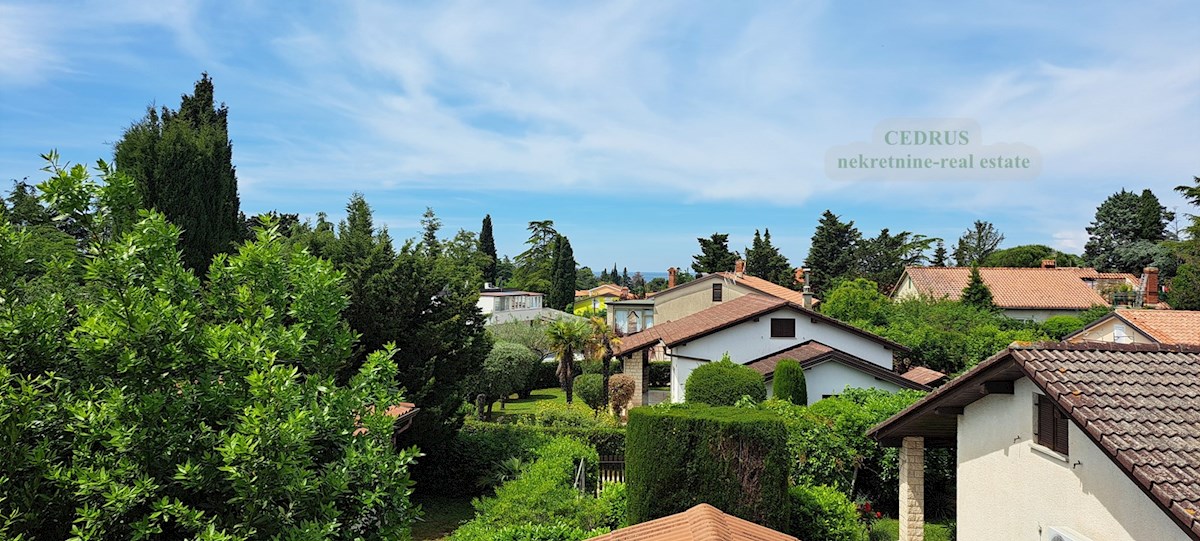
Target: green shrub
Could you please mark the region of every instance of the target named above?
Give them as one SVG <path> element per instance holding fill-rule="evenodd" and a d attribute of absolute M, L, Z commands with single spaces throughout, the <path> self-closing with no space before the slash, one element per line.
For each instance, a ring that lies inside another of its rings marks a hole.
<path fill-rule="evenodd" d="M 1060 340 L 1070 334 L 1083 328 L 1087 324 L 1081 319 L 1074 316 L 1053 316 L 1041 323 L 1042 330 L 1051 338 L 1055 340 Z"/>
<path fill-rule="evenodd" d="M 510 342 L 496 342 L 485 360 L 483 369 L 477 376 L 470 378 L 469 387 L 472 399 L 477 394 L 486 395 L 489 404 L 493 401 L 502 397 L 506 397 L 521 390 L 529 379 L 531 373 L 541 361 L 532 350 L 521 344 Z"/>
<path fill-rule="evenodd" d="M 603 374 L 603 363 L 599 360 L 587 360 L 578 363 L 581 374 Z M 617 360 L 610 360 L 609 367 L 610 375 L 623 372 L 623 364 Z"/>
<path fill-rule="evenodd" d="M 654 361 L 649 363 L 649 371 L 648 376 L 650 387 L 665 387 L 670 385 L 671 369 L 671 361 Z"/>
<path fill-rule="evenodd" d="M 617 421 L 610 415 L 595 415 L 582 406 L 569 406 L 565 403 L 545 401 L 535 405 L 532 417 L 532 423 L 541 426 L 571 427 L 580 428 L 589 428 L 602 426 L 615 427 Z"/>
<path fill-rule="evenodd" d="M 609 529 L 603 528 L 588 530 L 561 521 L 547 524 L 539 523 L 529 523 L 513 526 L 506 526 L 499 529 L 480 524 L 469 523 L 456 530 L 450 539 L 454 541 L 581 541 L 607 533 Z"/>
<path fill-rule="evenodd" d="M 574 386 L 574 392 L 583 402 L 594 410 L 598 411 L 602 408 L 605 397 L 603 376 L 599 374 L 584 374 L 575 379 Z"/>
<path fill-rule="evenodd" d="M 727 356 L 723 360 L 700 366 L 693 371 L 685 383 L 685 402 L 697 402 L 714 406 L 732 406 L 744 395 L 748 395 L 758 401 L 766 399 L 766 390 L 763 376 L 752 368 L 733 363 Z"/>
<path fill-rule="evenodd" d="M 541 361 L 535 369 L 535 374 L 532 378 L 534 382 L 531 388 L 531 390 L 553 388 L 559 388 L 561 385 L 556 375 L 557 365 L 557 361 L 548 361 L 550 362 Z"/>
<path fill-rule="evenodd" d="M 802 540 L 849 541 L 856 541 L 862 537 L 855 505 L 841 492 L 831 487 L 799 485 L 792 488 L 789 492 L 791 504 L 791 526 L 788 533 Z"/>
<path fill-rule="evenodd" d="M 617 529 L 627 525 L 628 503 L 628 493 L 626 483 L 606 483 L 598 498 L 599 512 L 603 520 L 602 525 L 612 529 Z"/>
<path fill-rule="evenodd" d="M 634 524 L 684 511 L 699 503 L 707 503 L 736 516 L 780 530 L 786 528 L 788 520 L 787 472 L 790 459 L 786 444 L 786 427 L 778 416 L 766 411 L 726 407 L 693 406 L 662 408 L 637 408 L 631 411 L 627 432 L 626 473 L 629 503 L 629 523 Z"/>
<path fill-rule="evenodd" d="M 536 458 L 519 477 L 498 487 L 494 496 L 475 500 L 476 516 L 472 521 L 496 528 L 531 523 L 546 523 L 558 520 L 586 529 L 598 527 L 602 521 L 596 499 L 588 495 L 595 485 L 599 459 L 596 450 L 582 441 L 569 437 L 559 436 L 550 440 L 536 451 Z M 584 491 L 577 490 L 573 485 L 581 460 L 586 474 Z"/>
<path fill-rule="evenodd" d="M 625 407 L 631 400 L 636 390 L 636 383 L 632 377 L 624 374 L 618 374 L 610 378 L 609 383 L 609 390 L 610 402 L 614 407 L 614 412 L 619 413 L 620 409 Z"/>
<path fill-rule="evenodd" d="M 793 359 L 782 359 L 776 366 L 773 376 L 773 396 L 778 399 L 783 400 L 799 405 L 807 405 L 808 397 L 805 376 L 802 368 L 799 362 Z"/>

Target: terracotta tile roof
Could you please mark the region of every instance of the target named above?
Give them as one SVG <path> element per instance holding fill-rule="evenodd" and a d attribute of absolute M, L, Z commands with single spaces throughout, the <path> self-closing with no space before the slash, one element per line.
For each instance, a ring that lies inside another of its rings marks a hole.
<path fill-rule="evenodd" d="M 1121 309 L 1113 313 L 1157 341 L 1164 344 L 1200 344 L 1200 311 L 1172 310 L 1151 310 Z"/>
<path fill-rule="evenodd" d="M 761 541 L 799 541 L 797 538 L 722 512 L 713 506 L 706 504 L 699 504 L 683 512 L 620 529 L 591 539 L 590 541 L 733 541 L 738 540 Z"/>
<path fill-rule="evenodd" d="M 744 295 L 680 319 L 656 325 L 648 329 L 623 338 L 616 354 L 620 355 L 639 350 L 662 341 L 671 346 L 699 337 L 751 318 L 756 315 L 786 306 L 787 302 L 781 299 L 757 295 Z"/>
<path fill-rule="evenodd" d="M 803 306 L 804 301 L 802 292 L 797 291 L 779 285 L 764 279 L 745 274 L 736 274 L 732 272 L 722 272 L 716 273 L 727 279 L 756 290 L 767 295 L 785 300 Z"/>
<path fill-rule="evenodd" d="M 754 294 L 747 294 L 732 300 L 724 302 L 683 318 L 655 325 L 649 329 L 624 337 L 616 353 L 617 356 L 627 355 L 658 343 L 660 340 L 670 347 L 713 333 L 765 313 L 785 307 L 789 307 L 823 323 L 831 325 L 877 342 L 892 350 L 906 352 L 907 348 L 895 342 L 852 326 L 794 303 L 778 298 Z"/>
<path fill-rule="evenodd" d="M 766 376 L 771 376 L 782 359 L 789 358 L 798 361 L 803 369 L 809 369 L 825 362 L 836 362 L 881 380 L 890 382 L 902 388 L 927 391 L 931 388 L 925 384 L 906 379 L 895 371 L 816 341 L 811 340 L 751 361 L 745 364 Z"/>
<path fill-rule="evenodd" d="M 941 372 L 925 367 L 915 367 L 902 374 L 902 377 L 911 381 L 927 386 L 931 384 L 947 377 L 947 375 Z"/>
<path fill-rule="evenodd" d="M 1084 310 L 1094 305 L 1110 305 L 1107 301 L 1079 276 L 1082 271 L 1090 270 L 1095 273 L 1094 269 L 1057 268 L 1050 269 L 1036 268 L 990 268 L 984 267 L 979 269 L 983 281 L 989 287 L 997 307 L 1011 309 L 1059 309 Z M 959 299 L 963 290 L 969 282 L 970 267 L 907 267 L 905 273 L 920 293 L 935 298 Z"/>
<path fill-rule="evenodd" d="M 574 295 L 575 299 L 588 298 L 599 296 L 613 296 L 622 298 L 633 297 L 630 293 L 629 288 L 612 284 L 603 284 L 594 288 L 583 290 L 575 290 Z"/>
<path fill-rule="evenodd" d="M 411 417 L 416 414 L 419 410 L 414 403 L 406 402 L 400 402 L 400 403 L 388 406 L 385 411 L 384 414 L 395 419 L 397 424 L 394 429 L 397 433 L 402 432 L 412 425 Z M 356 428 L 351 435 L 356 436 L 369 432 L 367 428 L 361 426 L 361 419 L 357 414 L 355 417 Z M 371 413 L 375 413 L 375 405 L 367 406 L 367 411 Z"/>
<path fill-rule="evenodd" d="M 935 429 L 927 421 L 948 425 L 957 422 L 957 416 L 937 415 L 935 409 L 941 406 L 963 406 L 981 397 L 977 383 L 995 378 L 1011 381 L 1022 376 L 1029 378 L 1070 417 L 1073 423 L 1193 539 L 1200 539 L 1200 429 L 1200 346 L 1139 344 L 1079 343 L 1046 343 L 1006 349 L 867 432 L 882 441 Z"/>

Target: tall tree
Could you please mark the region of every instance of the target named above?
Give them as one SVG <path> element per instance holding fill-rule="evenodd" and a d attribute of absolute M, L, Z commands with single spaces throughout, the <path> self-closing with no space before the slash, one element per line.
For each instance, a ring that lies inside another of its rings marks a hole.
<path fill-rule="evenodd" d="M 585 266 L 577 270 L 575 289 L 582 290 L 591 289 L 598 286 L 600 283 L 595 274 L 590 267 Z"/>
<path fill-rule="evenodd" d="M 991 222 L 977 220 L 958 240 L 954 253 L 955 264 L 960 267 L 978 265 L 993 252 L 995 251 L 1004 239 L 1004 235 L 998 232 Z"/>
<path fill-rule="evenodd" d="M 1087 229 L 1089 236 L 1083 256 L 1088 265 L 1107 271 L 1140 273 L 1145 266 L 1153 264 L 1157 256 L 1161 259 L 1161 250 L 1157 247 L 1158 243 L 1168 238 L 1167 226 L 1174 217 L 1174 213 L 1166 210 L 1150 190 L 1144 190 L 1140 196 L 1125 189 L 1107 198 L 1097 209 L 1095 219 Z"/>
<path fill-rule="evenodd" d="M 990 290 L 982 280 L 978 266 L 972 266 L 968 285 L 964 287 L 960 300 L 963 304 L 987 310 L 991 310 L 995 308 L 992 294 Z"/>
<path fill-rule="evenodd" d="M 497 272 L 497 266 L 499 261 L 494 239 L 492 220 L 489 213 L 483 220 L 479 239 L 480 251 L 489 258 L 483 269 L 483 280 L 488 283 L 496 284 L 499 282 Z"/>
<path fill-rule="evenodd" d="M 711 273 L 733 270 L 735 262 L 738 258 L 738 253 L 730 251 L 728 247 L 728 234 L 715 233 L 709 238 L 696 238 L 700 245 L 701 253 L 693 256 L 692 268 L 698 273 Z"/>
<path fill-rule="evenodd" d="M 1019 267 L 1028 268 L 1041 266 L 1043 261 L 1049 259 L 1055 261 L 1055 265 L 1061 267 L 1081 266 L 1082 261 L 1078 256 L 1060 252 L 1050 247 L 1036 244 L 1034 245 L 1021 245 L 995 251 L 981 262 L 981 266 L 988 267 Z"/>
<path fill-rule="evenodd" d="M 889 229 L 883 228 L 877 237 L 864 240 L 859 250 L 861 275 L 876 283 L 881 291 L 889 291 L 899 279 L 905 267 L 919 265 L 925 262 L 925 253 L 937 239 L 927 238 L 921 235 L 903 231 L 894 235 L 890 234 Z"/>
<path fill-rule="evenodd" d="M 627 267 L 623 267 L 623 271 L 621 276 L 621 280 L 618 285 L 625 287 L 630 287 L 632 283 L 630 276 L 628 272 Z"/>
<path fill-rule="evenodd" d="M 183 95 L 179 109 L 162 108 L 160 113 L 151 107 L 144 118 L 127 129 L 115 146 L 115 160 L 118 170 L 130 175 L 137 183 L 143 204 L 163 213 L 168 220 L 182 228 L 181 246 L 184 264 L 194 270 L 206 269 L 214 255 L 227 252 L 240 237 L 239 203 L 236 173 L 232 161 L 232 146 L 228 134 L 228 108 L 223 104 L 215 106 L 213 84 L 206 72 L 196 84 L 192 95 Z"/>
<path fill-rule="evenodd" d="M 546 300 L 548 307 L 558 310 L 567 310 L 574 300 L 575 283 L 577 278 L 576 263 L 569 240 L 566 236 L 558 235 L 554 245 L 554 255 L 552 267 L 551 287 L 547 293 Z"/>
<path fill-rule="evenodd" d="M 551 346 L 557 354 L 559 362 L 556 373 L 568 404 L 573 403 L 573 384 L 575 375 L 574 360 L 575 354 L 583 352 L 588 345 L 592 337 L 592 329 L 587 321 L 576 318 L 563 318 L 547 326 L 547 332 Z"/>
<path fill-rule="evenodd" d="M 756 228 L 751 246 L 745 249 L 746 263 L 746 273 L 772 282 L 785 287 L 794 288 L 796 284 L 789 260 L 772 244 L 769 228 L 765 230 L 762 236 Z"/>
<path fill-rule="evenodd" d="M 423 231 L 421 245 L 427 256 L 435 257 L 440 254 L 441 250 L 440 242 L 438 238 L 438 233 L 441 227 L 441 220 L 437 218 L 435 212 L 431 207 L 427 207 L 420 221 Z"/>
<path fill-rule="evenodd" d="M 944 242 L 942 239 L 937 239 L 936 246 L 933 257 L 930 263 L 931 266 L 936 267 L 945 267 L 948 263 L 948 257 Z"/>
<path fill-rule="evenodd" d="M 1182 261 L 1175 275 L 1170 281 L 1171 286 L 1168 295 L 1168 301 L 1174 308 L 1186 310 L 1200 310 L 1200 215 L 1188 214 L 1190 223 L 1186 229 L 1188 238 L 1172 244 L 1173 254 Z M 1193 185 L 1182 185 L 1175 188 L 1192 206 L 1200 206 L 1200 176 L 1193 178 Z"/>
<path fill-rule="evenodd" d="M 805 260 L 805 268 L 810 269 L 812 288 L 817 295 L 827 292 L 836 280 L 851 277 L 856 273 L 857 250 L 861 242 L 861 235 L 855 227 L 853 221 L 842 223 L 839 218 L 827 209 L 823 214 L 813 235 L 808 255 Z"/>
<path fill-rule="evenodd" d="M 558 236 L 552 220 L 530 221 L 527 229 L 531 234 L 525 244 L 529 247 L 515 258 L 515 267 L 511 286 L 525 290 L 543 293 L 549 293 L 552 285 L 551 281 L 554 270 L 554 258 L 555 242 Z"/>
<path fill-rule="evenodd" d="M 608 269 L 602 269 L 598 282 L 600 284 L 608 283 L 612 283 L 613 281 L 609 274 Z"/>

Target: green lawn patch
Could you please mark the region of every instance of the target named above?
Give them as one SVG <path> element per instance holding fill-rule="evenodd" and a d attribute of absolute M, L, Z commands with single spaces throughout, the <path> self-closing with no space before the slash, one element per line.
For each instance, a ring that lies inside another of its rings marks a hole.
<path fill-rule="evenodd" d="M 887 518 L 876 520 L 872 527 L 872 539 L 899 540 L 899 535 L 898 520 Z M 925 526 L 925 541 L 950 541 L 952 538 L 951 533 L 951 527 L 946 523 L 931 523 L 927 522 Z"/>
<path fill-rule="evenodd" d="M 429 497 L 416 500 L 422 507 L 423 513 L 422 520 L 415 523 L 412 528 L 413 541 L 432 541 L 448 539 L 450 535 L 462 522 L 470 520 L 474 515 L 470 497 L 453 498 L 449 497 Z"/>
<path fill-rule="evenodd" d="M 508 401 L 502 411 L 499 402 L 493 404 L 493 416 L 508 414 L 513 415 L 533 414 L 537 404 L 546 402 L 564 404 L 566 403 L 565 394 L 560 387 L 534 390 L 528 398 L 522 399 L 513 398 Z M 573 407 L 590 414 L 592 410 L 575 395 L 573 402 Z"/>

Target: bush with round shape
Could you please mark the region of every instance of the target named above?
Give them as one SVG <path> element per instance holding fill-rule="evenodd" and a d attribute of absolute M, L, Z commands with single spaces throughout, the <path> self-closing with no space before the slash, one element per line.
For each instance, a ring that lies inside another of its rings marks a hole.
<path fill-rule="evenodd" d="M 808 540 L 847 541 L 856 541 L 861 538 L 861 529 L 858 523 L 858 515 L 855 505 L 841 491 L 825 486 L 798 485 L 790 489 L 789 494 L 791 502 L 791 526 L 788 533 L 800 539 Z"/>
<path fill-rule="evenodd" d="M 609 391 L 610 401 L 613 406 L 615 411 L 624 409 L 630 402 L 636 390 L 636 383 L 632 377 L 624 374 L 620 374 L 609 377 Z"/>
<path fill-rule="evenodd" d="M 757 401 L 766 400 L 766 390 L 763 376 L 752 368 L 733 363 L 726 355 L 724 359 L 701 366 L 695 369 L 688 378 L 685 384 L 685 401 L 703 403 L 712 406 L 732 406 L 746 394 Z"/>
<path fill-rule="evenodd" d="M 808 399 L 805 375 L 799 362 L 793 359 L 785 359 L 778 361 L 773 374 L 773 396 L 778 399 L 785 400 L 797 405 L 807 405 Z"/>
<path fill-rule="evenodd" d="M 604 405 L 604 383 L 602 374 L 584 374 L 576 378 L 574 384 L 574 390 L 581 400 L 595 411 L 599 411 Z"/>

